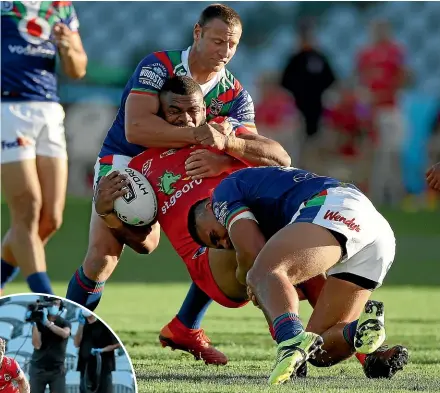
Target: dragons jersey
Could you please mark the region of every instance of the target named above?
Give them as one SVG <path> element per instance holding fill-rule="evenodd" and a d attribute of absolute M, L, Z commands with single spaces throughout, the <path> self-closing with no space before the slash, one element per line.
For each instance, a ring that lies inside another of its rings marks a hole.
<path fill-rule="evenodd" d="M 328 177 L 320 176 L 304 170 L 288 167 L 261 167 L 259 168 L 246 168 L 233 173 L 220 182 L 212 194 L 212 203 L 214 215 L 219 222 L 229 231 L 233 223 L 240 218 L 254 219 L 258 222 L 260 229 L 267 239 L 271 237 L 290 222 L 303 203 L 326 189 L 342 185 L 338 180 Z M 313 199 L 306 207 L 321 205 L 327 193 L 323 193 L 321 197 Z"/>
<path fill-rule="evenodd" d="M 19 377 L 21 372 L 21 369 L 17 361 L 12 358 L 4 356 L 0 369 L 0 392 L 5 393 L 13 393 L 18 391 L 16 387 L 14 386 L 12 381 Z"/>
<path fill-rule="evenodd" d="M 129 94 L 136 94 L 157 95 L 161 89 L 166 79 L 176 75 L 184 75 L 191 76 L 188 64 L 188 59 L 190 48 L 186 50 L 166 51 L 156 52 L 147 56 L 141 61 L 124 89 L 118 113 L 104 141 L 99 157 L 116 154 L 133 157 L 143 151 L 145 147 L 129 143 L 126 139 L 124 126 L 125 120 L 125 104 Z M 222 69 L 214 78 L 201 86 L 205 99 L 207 111 L 207 122 L 218 116 L 232 117 L 248 128 L 254 126 L 254 105 L 249 94 L 229 71 Z"/>
<path fill-rule="evenodd" d="M 154 189 L 158 203 L 158 213 L 157 218 L 159 223 L 179 256 L 186 261 L 197 253 L 200 247 L 191 237 L 187 228 L 187 219 L 190 208 L 196 201 L 209 197 L 211 192 L 227 174 L 223 174 L 217 177 L 194 180 L 186 176 L 185 162 L 193 150 L 200 147 L 193 146 L 180 149 L 152 148 L 145 151 L 132 159 L 128 166 L 142 173 L 146 177 Z M 247 131 L 243 128 L 236 130 L 236 135 Z M 243 168 L 247 166 L 243 163 Z M 209 149 L 214 152 L 217 150 Z"/>
<path fill-rule="evenodd" d="M 55 72 L 56 58 L 56 45 L 51 41 L 54 24 L 60 22 L 66 24 L 71 30 L 77 32 L 79 25 L 73 5 L 70 1 L 1 1 L 1 78 L 2 100 L 19 101 L 27 100 L 38 101 L 59 101 L 57 94 L 57 80 Z"/>

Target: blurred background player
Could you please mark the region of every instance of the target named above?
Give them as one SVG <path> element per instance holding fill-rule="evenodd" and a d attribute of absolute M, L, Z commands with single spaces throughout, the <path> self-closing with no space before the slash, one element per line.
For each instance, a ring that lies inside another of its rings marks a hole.
<path fill-rule="evenodd" d="M 109 329 L 88 310 L 81 310 L 79 317 L 79 326 L 76 334 L 74 338 L 74 344 L 79 350 L 77 369 L 80 373 L 80 393 L 86 393 L 91 391 L 95 393 L 113 393 L 112 371 L 116 370 L 115 350 L 121 347 L 120 343 Z M 98 354 L 101 359 L 100 375 L 97 374 Z"/>
<path fill-rule="evenodd" d="M 313 26 L 310 20 L 304 20 L 299 25 L 298 31 L 299 47 L 297 51 L 290 58 L 287 65 L 284 70 L 282 76 L 281 85 L 292 94 L 295 99 L 296 107 L 303 117 L 304 132 L 300 140 L 297 139 L 297 143 L 300 142 L 300 158 L 298 166 L 302 167 L 309 170 L 320 172 L 320 166 L 319 149 L 321 136 L 320 125 L 323 113 L 323 95 L 335 81 L 335 76 L 331 66 L 329 60 L 325 55 L 317 46 L 313 33 Z"/>
<path fill-rule="evenodd" d="M 32 344 L 34 348 L 31 359 L 29 372 L 30 378 L 31 391 L 35 393 L 45 393 L 47 384 L 51 393 L 64 393 L 66 388 L 66 376 L 65 363 L 67 343 L 71 332 L 71 323 L 65 319 L 60 315 L 64 308 L 63 302 L 57 298 L 52 298 L 52 307 L 43 309 L 43 317 L 41 321 L 33 322 L 32 333 Z"/>
<path fill-rule="evenodd" d="M 51 236 L 61 225 L 65 201 L 67 178 L 67 159 L 64 129 L 64 113 L 57 94 L 57 78 L 55 72 L 57 52 L 60 57 L 63 70 L 70 78 L 82 78 L 86 72 L 87 59 L 78 31 L 79 23 L 71 1 L 53 1 L 34 2 L 6 1 L 1 3 L 1 96 L 2 145 L 1 164 L 1 175 L 2 193 L 8 205 L 12 224 L 2 241 L 1 286 L 13 279 L 20 267 L 32 292 L 52 293 L 50 282 L 46 272 L 45 245 Z"/>
<path fill-rule="evenodd" d="M 378 135 L 378 142 L 373 148 L 372 170 L 370 178 L 369 193 L 372 201 L 379 206 L 383 205 L 386 201 L 395 206 L 401 202 L 404 195 L 404 189 L 402 181 L 402 153 L 405 130 L 404 118 L 398 103 L 399 93 L 407 84 L 409 80 L 409 71 L 406 66 L 404 48 L 391 37 L 391 27 L 387 21 L 378 19 L 371 24 L 371 43 L 360 51 L 357 61 L 357 73 L 359 82 L 364 88 L 370 104 L 373 115 L 373 123 Z"/>
<path fill-rule="evenodd" d="M 22 371 L 18 363 L 13 358 L 5 356 L 5 351 L 6 345 L 4 340 L 0 337 L 0 391 L 3 393 L 30 393 L 30 386 L 28 381 L 26 377 Z"/>

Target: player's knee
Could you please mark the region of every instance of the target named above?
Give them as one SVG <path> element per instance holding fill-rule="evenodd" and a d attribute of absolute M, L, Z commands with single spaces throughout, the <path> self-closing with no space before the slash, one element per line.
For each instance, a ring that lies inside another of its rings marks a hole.
<path fill-rule="evenodd" d="M 54 213 L 45 213 L 43 212 L 40 219 L 39 228 L 39 233 L 42 240 L 44 240 L 48 238 L 60 228 L 62 224 L 62 213 L 58 214 Z"/>
<path fill-rule="evenodd" d="M 41 203 L 41 199 L 35 195 L 29 192 L 24 192 L 14 198 L 13 202 L 9 206 L 11 212 L 13 223 L 13 227 L 20 228 L 30 231 L 38 231 L 38 226 L 40 219 Z"/>

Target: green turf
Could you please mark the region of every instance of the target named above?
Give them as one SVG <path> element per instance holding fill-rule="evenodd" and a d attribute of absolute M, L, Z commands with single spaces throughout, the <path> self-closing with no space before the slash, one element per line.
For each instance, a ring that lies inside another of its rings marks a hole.
<path fill-rule="evenodd" d="M 374 381 L 365 378 L 359 365 L 355 359 L 342 363 L 331 368 L 317 369 L 310 366 L 309 379 L 270 390 L 266 385 L 266 379 L 270 372 L 274 356 L 274 345 L 267 330 L 264 319 L 256 308 L 250 305 L 238 310 L 226 309 L 214 304 L 210 307 L 203 325 L 215 344 L 230 357 L 230 363 L 224 367 L 206 366 L 201 362 L 194 361 L 192 357 L 179 351 L 172 352 L 168 349 L 162 349 L 158 343 L 157 338 L 160 328 L 171 319 L 178 308 L 187 288 L 185 284 L 153 284 L 149 285 L 110 283 L 98 311 L 99 315 L 116 331 L 125 345 L 134 363 L 140 392 L 177 392 L 181 393 L 228 392 L 250 393 L 271 391 L 320 393 L 325 392 L 440 392 L 440 314 L 437 309 L 440 302 L 440 288 L 428 287 L 384 287 L 375 292 L 373 297 L 384 301 L 386 305 L 386 319 L 389 343 L 400 343 L 408 346 L 411 358 L 408 367 L 392 380 Z M 8 287 L 9 293 L 27 290 L 24 285 L 14 284 Z M 303 318 L 307 320 L 311 309 L 305 304 L 301 311 Z M 55 284 L 55 290 L 62 294 L 63 284 Z"/>
<path fill-rule="evenodd" d="M 383 213 L 390 222 L 395 232 L 397 240 L 397 249 L 396 260 L 387 277 L 387 284 L 404 285 L 440 285 L 440 273 L 438 247 L 440 243 L 440 212 L 421 212 L 416 214 L 385 210 Z M 68 282 L 72 274 L 82 262 L 87 249 L 89 219 L 91 206 L 89 200 L 69 198 L 66 207 L 63 226 L 48 244 L 47 249 L 47 259 L 51 280 L 60 281 Z M 155 252 L 148 256 L 137 255 L 129 249 L 125 251 L 120 263 L 112 277 L 112 281 L 123 282 L 183 282 L 189 279 L 185 266 L 171 247 L 165 236 L 163 236 L 159 247 Z M 1 211 L 1 232 L 3 236 L 9 225 L 9 216 L 6 204 L 2 204 Z"/>

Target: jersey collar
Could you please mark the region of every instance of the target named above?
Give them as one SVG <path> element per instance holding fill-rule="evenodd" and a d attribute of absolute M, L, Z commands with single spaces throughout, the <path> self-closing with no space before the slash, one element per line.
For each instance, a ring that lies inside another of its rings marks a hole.
<path fill-rule="evenodd" d="M 226 76 L 225 69 L 226 68 L 222 68 L 222 70 L 216 74 L 216 76 L 212 79 L 206 83 L 201 85 L 200 86 L 205 97 L 212 89 L 215 86 L 222 80 L 222 78 Z M 191 46 L 190 46 L 184 51 L 183 51 L 181 56 L 182 64 L 185 69 L 187 76 L 192 77 L 189 67 L 189 62 L 188 64 L 190 49 L 191 51 Z"/>

